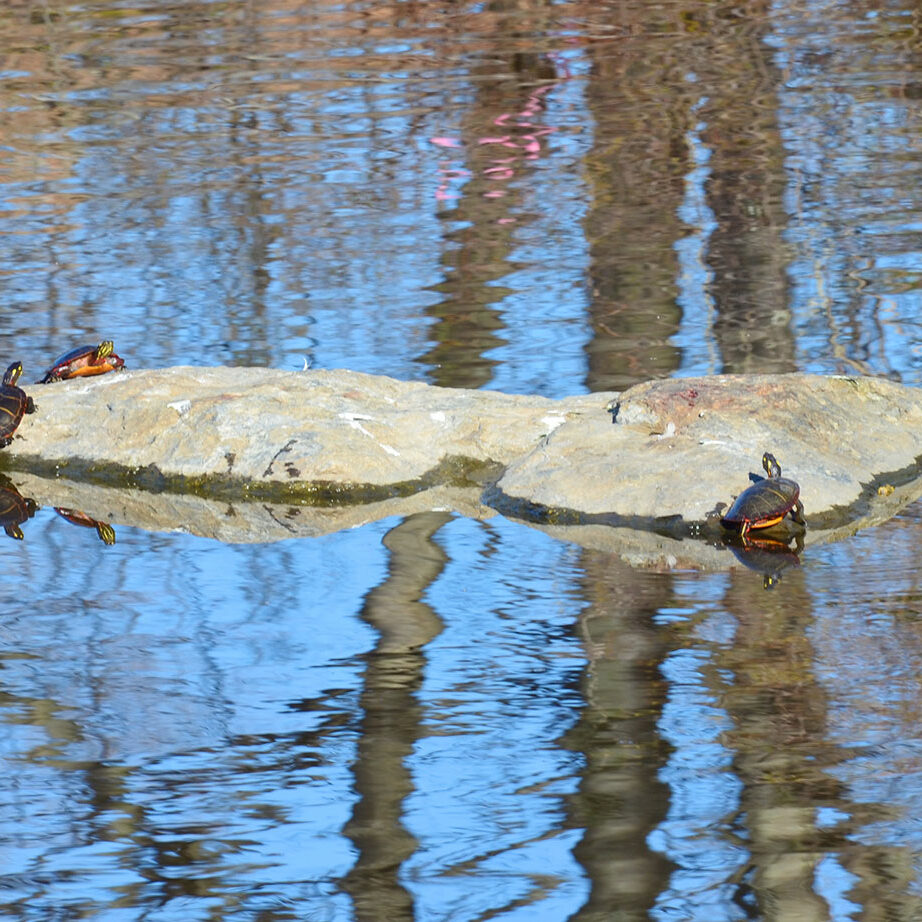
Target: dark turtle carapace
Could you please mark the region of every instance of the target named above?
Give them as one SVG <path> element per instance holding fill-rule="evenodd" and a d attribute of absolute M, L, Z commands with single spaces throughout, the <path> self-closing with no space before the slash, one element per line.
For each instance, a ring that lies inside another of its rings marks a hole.
<path fill-rule="evenodd" d="M 27 396 L 23 390 L 17 386 L 17 382 L 22 373 L 22 363 L 17 361 L 10 365 L 3 376 L 0 388 L 0 448 L 7 447 L 12 441 L 13 434 L 20 423 L 25 413 L 35 413 L 35 405 L 31 397 Z"/>
<path fill-rule="evenodd" d="M 762 461 L 767 477 L 759 480 L 741 493 L 721 520 L 721 524 L 730 529 L 738 530 L 742 537 L 746 537 L 750 530 L 766 528 L 778 524 L 789 512 L 796 523 L 804 525 L 803 506 L 799 498 L 800 489 L 796 481 L 781 477 L 781 468 L 772 454 L 764 453 Z"/>
<path fill-rule="evenodd" d="M 43 384 L 80 377 L 97 375 L 120 369 L 124 366 L 124 360 L 114 352 L 114 343 L 110 340 L 105 340 L 96 345 L 87 345 L 76 347 L 60 357 L 37 383 Z"/>

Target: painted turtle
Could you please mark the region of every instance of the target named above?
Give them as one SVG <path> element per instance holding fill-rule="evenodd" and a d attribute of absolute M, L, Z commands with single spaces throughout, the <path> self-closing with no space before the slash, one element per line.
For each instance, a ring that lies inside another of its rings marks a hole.
<path fill-rule="evenodd" d="M 0 388 L 0 448 L 5 448 L 12 442 L 12 438 L 25 413 L 34 413 L 36 408 L 33 400 L 20 388 L 15 385 L 22 373 L 22 363 L 17 361 L 10 365 L 4 374 Z"/>
<path fill-rule="evenodd" d="M 76 377 L 97 375 L 122 368 L 125 361 L 114 352 L 114 343 L 110 340 L 105 340 L 97 345 L 84 345 L 71 350 L 60 357 L 37 383 L 44 384 Z"/>
<path fill-rule="evenodd" d="M 67 521 L 73 524 L 85 527 L 95 528 L 100 539 L 107 545 L 115 545 L 116 537 L 114 529 L 107 523 L 92 518 L 86 514 L 78 510 L 71 509 L 60 507 L 55 507 L 55 512 Z"/>
<path fill-rule="evenodd" d="M 751 529 L 767 528 L 780 522 L 789 512 L 796 523 L 804 525 L 803 506 L 799 499 L 800 487 L 795 481 L 781 477 L 781 468 L 772 454 L 764 453 L 762 461 L 767 477 L 759 480 L 741 493 L 721 520 L 721 524 L 728 528 L 739 530 L 741 536 L 745 537 Z"/>

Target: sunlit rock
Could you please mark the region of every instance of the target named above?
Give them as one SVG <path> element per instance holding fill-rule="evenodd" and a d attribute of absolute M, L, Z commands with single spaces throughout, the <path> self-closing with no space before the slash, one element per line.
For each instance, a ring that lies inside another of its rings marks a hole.
<path fill-rule="evenodd" d="M 284 372 L 263 368 L 181 368 L 121 373 L 28 388 L 39 409 L 23 421 L 11 446 L 0 453 L 4 469 L 173 496 L 193 495 L 216 502 L 214 523 L 194 530 L 217 536 L 247 501 L 258 500 L 276 508 L 316 505 L 361 507 L 399 497 L 422 495 L 442 485 L 485 488 L 484 501 L 508 514 L 554 526 L 598 525 L 652 529 L 671 534 L 691 533 L 750 483 L 749 472 L 759 472 L 762 452 L 773 451 L 787 476 L 799 481 L 808 523 L 814 532 L 878 518 L 919 495 L 917 459 L 922 458 L 922 397 L 919 392 L 882 379 L 800 375 L 716 377 L 654 381 L 616 394 L 583 395 L 560 400 L 438 387 L 345 371 Z M 182 528 L 188 515 L 177 498 L 174 510 L 156 514 Z M 359 507 L 350 520 L 364 520 Z"/>
<path fill-rule="evenodd" d="M 359 499 L 362 487 L 414 489 L 414 483 L 454 458 L 505 463 L 533 447 L 543 435 L 565 419 L 556 403 L 544 398 L 441 388 L 347 371 L 290 372 L 252 368 L 178 368 L 120 373 L 29 388 L 40 410 L 21 427 L 5 458 L 16 467 L 56 463 L 80 476 L 85 469 L 145 472 L 148 480 L 181 478 L 208 491 L 224 485 L 248 487 L 266 495 L 298 492 L 319 485 L 355 490 Z M 586 397 L 573 401 L 574 409 L 587 404 Z"/>
<path fill-rule="evenodd" d="M 545 398 L 436 387 L 347 371 L 286 372 L 266 369 L 218 367 L 123 372 L 29 388 L 39 411 L 21 425 L 12 445 L 0 454 L 0 466 L 6 469 L 118 487 L 201 496 L 236 502 L 255 500 L 273 503 L 364 504 L 416 493 L 447 483 L 480 484 L 499 475 L 504 465 L 535 446 L 556 427 L 579 413 L 604 413 L 605 395 L 575 397 L 565 407 Z"/>
<path fill-rule="evenodd" d="M 616 515 L 655 522 L 677 516 L 688 522 L 703 522 L 749 485 L 749 472 L 761 474 L 761 456 L 767 450 L 775 454 L 786 476 L 799 482 L 807 519 L 813 527 L 838 525 L 867 513 L 869 505 L 885 503 L 892 487 L 916 483 L 922 447 L 922 392 L 878 378 L 792 374 L 773 376 L 722 376 L 654 381 L 633 387 L 614 400 L 611 415 L 582 415 L 560 426 L 532 451 L 513 462 L 498 483 L 504 494 L 551 508 L 568 508 L 591 514 Z"/>

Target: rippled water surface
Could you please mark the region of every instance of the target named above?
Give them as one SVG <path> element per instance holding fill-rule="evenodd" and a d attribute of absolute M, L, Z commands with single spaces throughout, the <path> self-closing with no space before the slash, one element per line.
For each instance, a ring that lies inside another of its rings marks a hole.
<path fill-rule="evenodd" d="M 754 556 L 709 570 L 682 569 L 678 546 L 652 559 L 488 513 L 433 511 L 317 529 L 318 535 L 262 544 L 189 535 L 179 511 L 172 529 L 151 533 L 114 518 L 115 544 L 43 507 L 0 543 L 6 566 L 0 622 L 0 917 L 27 920 L 586 920 L 916 920 L 922 917 L 922 687 L 921 509 L 913 504 L 887 523 L 759 569 Z M 649 378 L 727 372 L 864 372 L 922 385 L 921 14 L 910 4 L 821 3 L 399 2 L 8 0 L 0 9 L 0 353 L 23 362 L 30 381 L 71 344 L 111 337 L 131 368 L 213 364 L 356 369 L 442 385 L 556 395 L 622 389 Z"/>

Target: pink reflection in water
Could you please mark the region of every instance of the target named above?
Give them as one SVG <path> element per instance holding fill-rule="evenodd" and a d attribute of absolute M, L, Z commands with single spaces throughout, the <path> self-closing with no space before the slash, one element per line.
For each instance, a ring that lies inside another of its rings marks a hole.
<path fill-rule="evenodd" d="M 557 127 L 537 124 L 537 118 L 544 114 L 546 97 L 561 81 L 556 81 L 530 90 L 521 111 L 503 113 L 494 118 L 491 126 L 506 129 L 503 134 L 485 133 L 470 143 L 479 148 L 497 147 L 496 155 L 477 171 L 481 177 L 493 184 L 507 184 L 515 178 L 523 162 L 538 160 L 545 147 L 544 138 L 557 131 Z M 460 199 L 462 185 L 475 174 L 456 160 L 443 159 L 438 164 L 439 183 L 434 194 L 438 201 L 452 201 Z M 463 150 L 467 146 L 461 137 L 436 136 L 429 140 L 436 146 L 448 150 Z M 484 199 L 498 199 L 506 196 L 506 189 L 494 187 L 482 193 Z M 501 224 L 514 223 L 515 218 L 506 216 L 498 219 Z"/>

